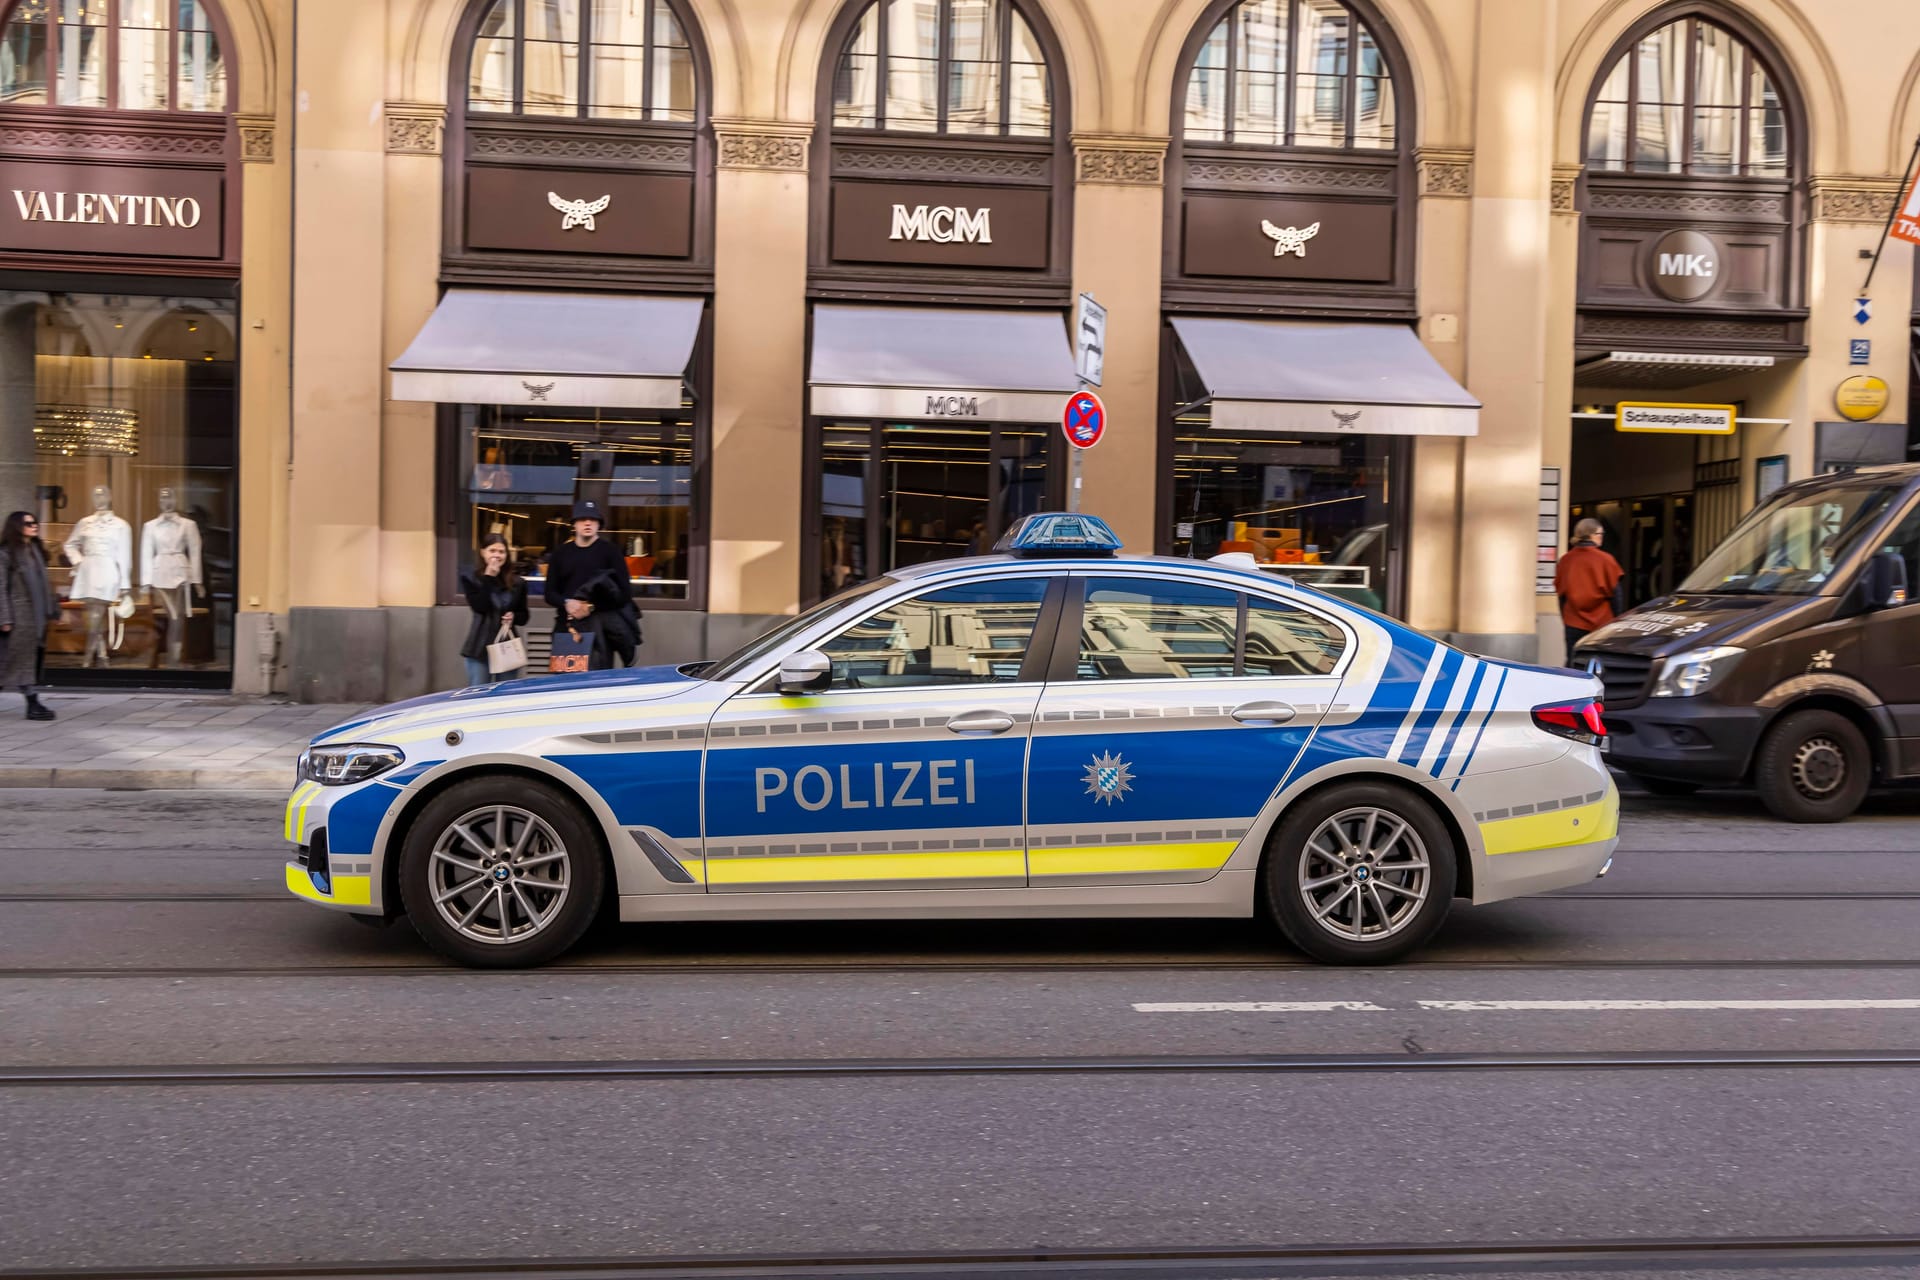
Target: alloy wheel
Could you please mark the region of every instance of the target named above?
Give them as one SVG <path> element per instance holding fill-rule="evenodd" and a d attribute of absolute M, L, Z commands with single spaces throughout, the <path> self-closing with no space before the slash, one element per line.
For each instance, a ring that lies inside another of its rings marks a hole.
<path fill-rule="evenodd" d="M 1315 923 L 1338 937 L 1360 942 L 1377 941 L 1394 935 L 1413 921 L 1430 894 L 1431 864 L 1426 844 L 1407 821 L 1384 809 L 1367 806 L 1346 809 L 1324 820 L 1309 838 L 1299 864 L 1298 890 Z"/>
<path fill-rule="evenodd" d="M 549 823 L 529 810 L 511 805 L 490 805 L 467 812 L 444 828 L 430 855 L 429 884 L 435 909 L 446 924 L 465 938 L 492 946 L 523 942 L 543 932 L 559 914 L 571 887 L 571 864 L 567 848 Z"/>

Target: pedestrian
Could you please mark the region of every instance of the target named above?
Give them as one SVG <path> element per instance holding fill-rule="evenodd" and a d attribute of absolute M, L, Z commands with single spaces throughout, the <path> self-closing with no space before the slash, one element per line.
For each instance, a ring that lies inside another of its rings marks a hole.
<path fill-rule="evenodd" d="M 625 559 L 611 541 L 600 538 L 604 515 L 598 503 L 591 500 L 577 501 L 572 510 L 574 537 L 549 552 L 544 599 L 555 609 L 554 634 L 571 629 L 595 632 L 590 669 L 609 669 L 616 645 L 625 645 L 627 630 L 620 625 L 631 612 L 637 641 L 637 610 L 632 603 L 632 579 Z"/>
<path fill-rule="evenodd" d="M 505 537 L 498 532 L 485 535 L 479 543 L 479 562 L 461 575 L 461 588 L 473 614 L 467 639 L 460 652 L 466 664 L 468 684 L 474 686 L 521 677 L 525 668 L 492 673 L 489 668 L 487 647 L 498 640 L 503 627 L 517 637 L 528 615 L 528 595 L 525 582 L 514 571 L 509 561 L 509 548 Z"/>
<path fill-rule="evenodd" d="M 1589 517 L 1576 522 L 1571 548 L 1559 559 L 1554 579 L 1564 628 L 1567 666 L 1579 669 L 1573 654 L 1574 647 L 1592 632 L 1613 621 L 1617 611 L 1625 606 L 1620 594 L 1624 571 L 1615 558 L 1601 547 L 1606 528 L 1599 520 Z"/>
<path fill-rule="evenodd" d="M 43 664 L 46 632 L 61 617 L 60 603 L 50 585 L 38 521 L 31 512 L 16 511 L 9 515 L 0 531 L 0 688 L 17 688 L 24 696 L 27 720 L 54 721 L 56 714 L 39 700 L 34 687 Z"/>

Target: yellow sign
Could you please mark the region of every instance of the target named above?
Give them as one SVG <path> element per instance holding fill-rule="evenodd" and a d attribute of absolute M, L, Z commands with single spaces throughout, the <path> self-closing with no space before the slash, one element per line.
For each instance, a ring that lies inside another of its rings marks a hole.
<path fill-rule="evenodd" d="M 1721 404 L 1682 404 L 1622 402 L 1616 406 L 1616 431 L 1673 434 L 1731 434 L 1735 431 L 1737 406 Z"/>
<path fill-rule="evenodd" d="M 1883 379 L 1872 375 L 1856 375 L 1844 379 L 1836 390 L 1835 401 L 1838 411 L 1847 419 L 1853 421 L 1867 421 L 1879 415 L 1887 406 L 1889 399 L 1888 385 Z"/>

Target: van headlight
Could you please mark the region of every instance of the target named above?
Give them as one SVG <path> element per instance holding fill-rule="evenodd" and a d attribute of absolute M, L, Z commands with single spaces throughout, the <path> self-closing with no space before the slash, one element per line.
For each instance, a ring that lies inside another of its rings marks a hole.
<path fill-rule="evenodd" d="M 1728 674 L 1746 651 L 1740 647 L 1720 646 L 1683 652 L 1665 659 L 1650 695 L 1654 697 L 1688 697 L 1704 693 Z"/>
<path fill-rule="evenodd" d="M 349 785 L 365 781 L 400 765 L 405 758 L 399 748 L 377 744 L 331 744 L 307 748 L 299 757 L 299 775 L 302 779 L 332 786 Z"/>

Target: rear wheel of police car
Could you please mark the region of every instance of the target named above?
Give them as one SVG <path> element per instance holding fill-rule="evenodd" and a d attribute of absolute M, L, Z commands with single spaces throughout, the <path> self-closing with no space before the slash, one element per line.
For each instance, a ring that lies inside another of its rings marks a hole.
<path fill-rule="evenodd" d="M 1315 960 L 1340 964 L 1382 964 L 1400 959 L 1430 939 L 1450 908 L 1456 880 L 1455 843 L 1447 829 L 1426 804 L 1407 789 L 1390 783 L 1349 783 L 1325 790 L 1292 807 L 1275 827 L 1262 870 L 1263 886 L 1269 911 L 1288 940 Z"/>
<path fill-rule="evenodd" d="M 525 967 L 545 963 L 574 945 L 594 920 L 604 894 L 605 868 L 597 833 L 572 800 L 551 786 L 524 778 L 492 777 L 460 782 L 432 800 L 412 824 L 403 847 L 400 874 L 401 899 L 410 922 L 428 944 L 449 958 L 474 967 Z"/>
<path fill-rule="evenodd" d="M 1834 711 L 1812 708 L 1789 713 L 1768 730 L 1756 754 L 1753 779 L 1764 805 L 1779 818 L 1798 823 L 1835 822 L 1850 816 L 1865 798 L 1872 780 L 1872 752 L 1865 736 L 1850 719 Z"/>

